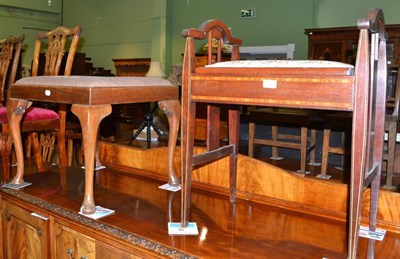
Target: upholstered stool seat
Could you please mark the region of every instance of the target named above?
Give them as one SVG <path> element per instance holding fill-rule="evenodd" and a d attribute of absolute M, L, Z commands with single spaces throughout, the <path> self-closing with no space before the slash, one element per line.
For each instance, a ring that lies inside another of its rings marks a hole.
<path fill-rule="evenodd" d="M 333 61 L 329 61 L 323 60 L 324 61 L 316 60 L 238 60 L 236 61 L 228 61 L 215 63 L 210 65 L 206 65 L 206 67 L 213 67 L 246 68 L 270 68 L 289 69 L 294 68 L 298 69 L 301 68 L 305 68 L 304 74 L 311 72 L 308 68 L 327 69 L 333 69 L 354 68 L 354 66 L 350 64 Z M 283 70 L 277 70 L 275 74 L 284 74 Z"/>

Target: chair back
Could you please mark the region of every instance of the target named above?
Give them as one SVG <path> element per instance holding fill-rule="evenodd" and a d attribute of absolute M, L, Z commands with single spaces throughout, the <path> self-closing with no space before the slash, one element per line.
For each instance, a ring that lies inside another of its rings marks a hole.
<path fill-rule="evenodd" d="M 184 64 L 182 72 L 182 84 L 189 85 L 187 83 L 189 79 L 186 69 L 193 73 L 196 68 L 196 60 L 194 39 L 199 40 L 207 40 L 205 47 L 207 50 L 207 64 L 217 63 L 222 61 L 223 48 L 223 44 L 231 45 L 231 56 L 230 60 L 240 60 L 239 46 L 242 44 L 242 40 L 233 37 L 227 25 L 219 20 L 213 19 L 203 22 L 197 30 L 192 28 L 183 30 L 182 34 L 186 39 L 186 43 L 184 57 Z M 199 105 L 195 117 L 200 118 L 206 116 L 207 120 L 207 132 L 205 136 L 207 149 L 214 149 L 218 144 L 221 136 L 220 131 L 220 108 L 215 105 Z M 182 95 L 186 95 L 186 90 L 191 91 L 190 89 L 182 89 Z M 205 137 L 196 135 L 196 139 L 202 139 Z M 223 120 L 227 120 L 225 117 Z"/>
<path fill-rule="evenodd" d="M 44 75 L 51 76 L 55 76 L 59 75 L 63 57 L 67 50 L 68 54 L 64 72 L 65 77 L 71 74 L 72 67 L 77 46 L 81 30 L 82 30 L 80 25 L 78 25 L 72 29 L 61 26 L 51 31 L 47 32 L 39 32 L 36 37 L 35 46 L 32 69 L 32 76 L 37 76 L 39 68 L 39 59 L 40 53 L 45 44 L 41 44 L 45 41 L 47 41 L 47 49 L 45 53 L 45 60 Z M 72 37 L 71 43 L 67 49 L 67 38 Z"/>
<path fill-rule="evenodd" d="M 15 82 L 23 42 L 26 36 L 22 35 L 20 37 L 10 36 L 0 41 L 0 106 L 5 106 L 5 92 L 8 88 L 9 85 Z"/>
<path fill-rule="evenodd" d="M 37 33 L 32 67 L 32 76 L 38 76 L 39 68 L 39 61 L 40 53 L 43 49 L 48 48 L 45 52 L 45 62 L 43 71 L 43 75 L 48 76 L 58 76 L 63 71 L 60 71 L 63 65 L 63 58 L 66 52 L 68 52 L 63 75 L 67 76 L 71 75 L 71 71 L 81 31 L 81 26 L 78 25 L 72 29 L 61 26 L 54 29 L 54 30 L 47 32 L 41 32 Z M 57 140 L 60 157 L 60 165 L 64 168 L 67 164 L 67 159 L 65 149 L 65 140 L 67 109 L 66 104 L 58 104 L 58 112 L 60 121 Z M 72 38 L 69 45 L 68 39 Z"/>
<path fill-rule="evenodd" d="M 223 22 L 219 20 L 214 19 L 203 22 L 197 30 L 192 28 L 183 30 L 182 34 L 186 39 L 186 45 L 185 50 L 190 51 L 190 53 L 185 53 L 185 55 L 189 55 L 191 57 L 192 67 L 195 68 L 195 50 L 194 43 L 193 39 L 202 40 L 207 39 L 206 47 L 207 51 L 207 64 L 210 64 L 222 61 L 223 44 L 227 44 L 232 46 L 231 55 L 231 60 L 240 60 L 239 47 L 242 43 L 242 39 L 235 38 L 232 36 L 230 31 L 227 25 Z M 216 56 L 215 60 L 212 56 Z"/>

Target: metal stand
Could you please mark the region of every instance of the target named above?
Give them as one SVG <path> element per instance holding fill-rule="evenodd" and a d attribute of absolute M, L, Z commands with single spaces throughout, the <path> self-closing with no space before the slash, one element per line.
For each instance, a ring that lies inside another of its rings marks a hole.
<path fill-rule="evenodd" d="M 146 132 L 147 142 L 150 143 L 151 141 L 151 129 L 152 129 L 156 132 L 158 136 L 161 136 L 162 134 L 158 127 L 154 124 L 153 119 L 153 115 L 158 106 L 156 103 L 155 106 L 148 112 L 150 113 L 145 114 L 144 119 L 144 120 L 138 129 L 132 137 L 129 143 L 129 145 L 137 138 L 142 131 L 146 128 Z"/>

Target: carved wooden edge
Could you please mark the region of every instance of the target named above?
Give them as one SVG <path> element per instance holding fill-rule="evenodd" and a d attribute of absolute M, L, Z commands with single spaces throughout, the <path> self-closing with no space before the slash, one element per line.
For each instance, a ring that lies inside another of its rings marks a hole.
<path fill-rule="evenodd" d="M 91 219 L 76 212 L 58 206 L 49 202 L 40 199 L 28 194 L 16 190 L 0 187 L 0 192 L 8 196 L 29 204 L 30 205 L 43 210 L 46 212 L 90 228 L 96 231 L 101 232 L 138 247 L 169 258 L 196 258 L 196 257 L 185 252 L 168 247 L 156 242 L 112 226 L 108 225 L 108 224 Z"/>

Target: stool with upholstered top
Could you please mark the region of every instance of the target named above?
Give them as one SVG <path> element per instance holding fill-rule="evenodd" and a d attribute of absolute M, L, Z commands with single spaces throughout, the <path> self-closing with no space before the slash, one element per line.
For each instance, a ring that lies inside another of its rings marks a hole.
<path fill-rule="evenodd" d="M 235 203 L 240 117 L 236 108 L 229 109 L 229 144 L 220 147 L 217 139 L 208 139 L 207 151 L 194 154 L 194 128 L 197 103 L 264 106 L 271 107 L 347 111 L 353 113 L 352 130 L 352 158 L 351 179 L 349 185 L 348 258 L 357 258 L 357 253 L 363 195 L 365 188 L 371 185 L 370 214 L 369 230 L 375 231 L 382 159 L 384 127 L 386 81 L 387 76 L 385 26 L 382 10 L 370 9 L 366 17 L 357 21 L 360 32 L 356 63 L 354 67 L 348 64 L 324 61 L 234 61 L 220 62 L 204 67 L 195 67 L 195 39 L 208 39 L 209 44 L 215 39 L 226 44 L 232 44 L 232 55 L 238 55 L 238 45 L 242 42 L 232 36 L 226 24 L 218 20 L 209 20 L 200 25 L 198 29 L 190 28 L 181 32 L 186 39 L 183 63 L 182 90 L 182 119 L 181 140 L 182 188 L 181 227 L 186 228 L 189 222 L 191 199 L 192 169 L 225 157 L 229 160 L 230 201 Z M 297 187 L 288 186 L 283 183 L 272 183 L 264 188 L 274 189 L 283 186 L 288 191 Z M 210 131 L 215 123 L 210 123 L 219 119 L 219 116 L 208 116 Z M 368 257 L 374 257 L 373 241 L 369 241 Z M 222 52 L 220 46 L 216 53 Z"/>
<path fill-rule="evenodd" d="M 18 81 L 10 87 L 10 100 L 7 107 L 8 111 L 10 128 L 14 141 L 18 165 L 16 174 L 11 183 L 16 184 L 23 184 L 24 165 L 21 140 L 20 121 L 26 109 L 31 105 L 31 101 L 37 101 L 72 104 L 71 110 L 79 119 L 81 124 L 85 159 L 85 187 L 84 200 L 81 209 L 82 213 L 89 214 L 95 212 L 95 206 L 93 194 L 94 159 L 98 128 L 102 119 L 111 113 L 112 104 L 147 102 L 158 101 L 158 105 L 166 113 L 169 123 L 169 138 L 167 163 L 169 184 L 175 186 L 181 184 L 173 169 L 173 158 L 178 132 L 180 117 L 180 105 L 178 99 L 178 88 L 174 86 L 167 80 L 154 77 L 102 77 L 80 76 L 42 76 L 40 77 L 24 78 Z"/>

